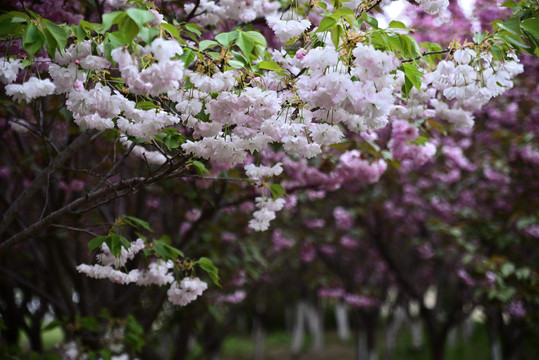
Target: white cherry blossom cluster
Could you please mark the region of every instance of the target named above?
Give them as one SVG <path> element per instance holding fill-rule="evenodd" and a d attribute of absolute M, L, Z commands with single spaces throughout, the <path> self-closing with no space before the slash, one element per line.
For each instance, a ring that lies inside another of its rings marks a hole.
<path fill-rule="evenodd" d="M 4 84 L 9 84 L 16 80 L 19 71 L 23 69 L 22 61 L 19 59 L 0 57 L 0 81 Z"/>
<path fill-rule="evenodd" d="M 45 96 L 53 94 L 55 90 L 55 85 L 48 79 L 41 80 L 36 77 L 31 77 L 30 79 L 22 84 L 10 84 L 5 87 L 5 91 L 7 95 L 12 97 L 16 102 L 21 103 L 24 99 L 27 103 L 36 98 Z"/>
<path fill-rule="evenodd" d="M 436 14 L 441 11 L 446 9 L 447 8 L 449 4 L 449 0 L 416 0 L 422 9 L 422 10 L 431 15 Z"/>
<path fill-rule="evenodd" d="M 179 283 L 175 281 L 171 286 L 167 292 L 168 298 L 171 303 L 175 305 L 184 306 L 195 300 L 199 296 L 209 287 L 206 282 L 202 281 L 198 278 L 192 278 L 186 277 Z"/>
<path fill-rule="evenodd" d="M 81 264 L 76 267 L 77 271 L 95 279 L 107 279 L 115 283 L 124 285 L 131 284 L 135 284 L 139 286 L 148 286 L 155 285 L 160 286 L 171 285 L 167 293 L 170 302 L 176 305 L 184 306 L 201 295 L 203 291 L 207 289 L 207 284 L 197 278 L 184 278 L 179 284 L 175 279 L 172 269 L 175 266 L 171 260 L 166 262 L 160 259 L 154 262 L 150 263 L 146 269 L 136 269 L 126 272 L 119 269 L 125 267 L 127 261 L 134 259 L 135 255 L 145 248 L 145 244 L 143 240 L 139 238 L 127 249 L 122 246 L 120 256 L 113 255 L 105 242 L 101 246 L 101 252 L 97 256 L 98 264 L 91 265 Z"/>
<path fill-rule="evenodd" d="M 285 201 L 283 198 L 273 199 L 262 197 L 257 197 L 255 200 L 257 210 L 253 214 L 253 218 L 249 222 L 249 228 L 250 228 L 256 231 L 264 231 L 268 229 L 270 224 L 271 220 L 275 219 L 275 212 L 280 211 L 284 207 Z"/>
<path fill-rule="evenodd" d="M 195 12 L 196 18 L 202 25 L 206 26 L 211 25 L 215 25 L 221 22 L 231 21 L 243 23 L 246 23 L 265 16 L 266 15 L 275 13 L 280 7 L 279 2 L 267 0 L 222 0 L 218 1 L 208 0 L 201 0 L 198 5 Z M 189 14 L 196 8 L 194 3 L 184 4 L 185 13 Z"/>
<path fill-rule="evenodd" d="M 134 283 L 140 286 L 159 285 L 159 286 L 169 284 L 174 281 L 174 275 L 170 270 L 173 266 L 172 261 L 166 262 L 159 260 L 150 264 L 146 270 L 133 269 L 127 273 L 117 269 L 125 266 L 127 261 L 133 259 L 137 253 L 144 249 L 145 245 L 142 239 L 137 239 L 127 250 L 122 247 L 120 256 L 114 256 L 110 251 L 106 243 L 103 243 L 101 247 L 102 252 L 96 256 L 100 264 L 93 265 L 81 264 L 76 268 L 79 272 L 96 279 L 108 279 L 112 282 L 125 285 Z"/>
<path fill-rule="evenodd" d="M 283 172 L 282 163 L 278 163 L 271 167 L 269 166 L 257 166 L 253 164 L 249 164 L 244 166 L 247 177 L 259 180 L 259 179 L 271 177 L 280 175 Z"/>
<path fill-rule="evenodd" d="M 445 60 L 440 62 L 434 72 L 428 73 L 423 77 L 423 86 L 430 86 L 439 91 L 430 102 L 436 111 L 436 116 L 452 123 L 457 127 L 469 127 L 473 125 L 473 119 L 472 112 L 479 109 L 492 98 L 497 96 L 513 86 L 512 79 L 523 71 L 523 67 L 516 56 L 510 54 L 509 59 L 505 61 L 493 60 L 492 55 L 483 53 L 477 54 L 473 49 L 463 49 L 455 51 L 452 61 Z M 430 91 L 431 95 L 436 94 Z"/>
<path fill-rule="evenodd" d="M 153 56 L 157 61 L 150 66 L 140 71 L 138 61 L 129 53 L 125 47 L 116 48 L 111 53 L 112 58 L 117 63 L 123 79 L 129 87 L 130 91 L 136 94 L 147 94 L 156 96 L 177 88 L 183 77 L 184 66 L 182 60 L 171 60 L 175 55 L 180 55 L 184 52 L 178 42 L 174 40 L 165 40 L 161 38 L 156 38 L 148 49 L 140 49 L 148 52 L 150 49 Z M 146 54 L 142 51 L 142 55 Z"/>
<path fill-rule="evenodd" d="M 279 15 L 273 15 L 265 17 L 269 26 L 274 32 L 278 39 L 284 42 L 296 37 L 311 27 L 311 22 L 305 19 L 299 20 L 290 20 L 286 21 L 280 19 Z"/>

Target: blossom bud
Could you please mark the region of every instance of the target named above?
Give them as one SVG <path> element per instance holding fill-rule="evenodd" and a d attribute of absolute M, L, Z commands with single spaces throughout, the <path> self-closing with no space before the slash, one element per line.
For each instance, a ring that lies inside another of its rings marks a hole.
<path fill-rule="evenodd" d="M 84 90 L 84 86 L 82 82 L 78 80 L 73 83 L 73 87 L 76 91 L 80 91 Z"/>
<path fill-rule="evenodd" d="M 301 60 L 306 56 L 307 52 L 307 51 L 303 49 L 298 49 L 295 55 L 296 59 L 297 57 L 300 61 Z"/>
<path fill-rule="evenodd" d="M 157 26 L 163 22 L 164 18 L 162 14 L 161 14 L 157 11 L 153 9 L 148 10 L 153 13 L 156 17 L 151 22 L 150 20 L 150 25 L 153 26 Z"/>

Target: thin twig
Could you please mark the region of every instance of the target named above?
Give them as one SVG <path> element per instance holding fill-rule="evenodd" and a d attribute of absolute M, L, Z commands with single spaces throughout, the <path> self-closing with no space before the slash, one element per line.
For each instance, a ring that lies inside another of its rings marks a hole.
<path fill-rule="evenodd" d="M 414 62 L 412 61 L 418 60 L 425 56 L 438 54 L 442 54 L 450 52 L 452 49 L 450 48 L 446 48 L 448 49 L 440 50 L 441 51 L 424 52 L 419 56 L 415 58 L 409 59 L 405 59 L 401 60 L 401 63 L 410 62 Z"/>
<path fill-rule="evenodd" d="M 363 12 L 367 13 L 379 5 L 382 1 L 383 0 L 377 0 L 376 3 L 375 3 L 365 10 Z"/>
<path fill-rule="evenodd" d="M 49 226 L 66 230 L 74 231 L 78 232 L 85 233 L 93 237 L 97 237 L 98 235 L 90 231 L 85 229 L 72 227 L 59 224 L 52 224 Z"/>

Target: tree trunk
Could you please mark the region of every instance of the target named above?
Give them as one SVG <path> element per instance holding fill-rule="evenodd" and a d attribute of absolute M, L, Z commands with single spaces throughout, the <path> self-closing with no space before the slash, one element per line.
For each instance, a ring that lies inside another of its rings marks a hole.
<path fill-rule="evenodd" d="M 351 337 L 350 328 L 348 314 L 348 308 L 346 304 L 339 302 L 335 308 L 335 313 L 337 329 L 339 339 L 343 340 L 347 340 Z"/>
<path fill-rule="evenodd" d="M 357 353 L 357 360 L 377 360 L 377 355 L 376 350 L 374 346 L 373 336 L 373 332 L 368 329 L 364 326 L 360 325 L 358 332 Z"/>
<path fill-rule="evenodd" d="M 252 333 L 254 346 L 253 353 L 253 360 L 262 360 L 264 357 L 265 337 L 265 333 L 263 325 L 261 320 L 256 314 L 253 320 L 253 326 Z"/>
<path fill-rule="evenodd" d="M 410 324 L 410 329 L 412 340 L 412 345 L 415 351 L 420 351 L 423 349 L 424 345 L 423 327 L 421 321 L 418 319 L 411 319 Z"/>
<path fill-rule="evenodd" d="M 179 329 L 176 338 L 175 336 L 174 349 L 174 353 L 172 359 L 177 360 L 182 360 L 187 358 L 189 347 L 189 342 L 191 330 L 190 324 L 179 325 Z M 148 359 L 150 358 L 145 358 Z"/>
<path fill-rule="evenodd" d="M 385 350 L 384 352 L 386 360 L 393 360 L 394 352 L 397 342 L 397 336 L 400 329 L 404 321 L 405 317 L 404 311 L 398 306 L 393 312 L 389 319 L 389 323 L 385 335 Z"/>
<path fill-rule="evenodd" d="M 445 347 L 447 338 L 447 334 L 442 331 L 436 331 L 430 333 L 429 338 L 430 342 L 431 358 L 433 360 L 445 360 Z"/>
<path fill-rule="evenodd" d="M 296 305 L 293 321 L 293 327 L 291 345 L 291 353 L 295 356 L 299 354 L 301 350 L 304 340 L 305 333 L 304 324 L 304 316 L 306 304 L 302 301 L 299 301 Z"/>
<path fill-rule="evenodd" d="M 312 340 L 311 349 L 315 351 L 319 351 L 323 349 L 323 330 L 322 317 L 318 309 L 315 305 L 307 303 L 305 318 L 310 332 L 312 336 Z"/>

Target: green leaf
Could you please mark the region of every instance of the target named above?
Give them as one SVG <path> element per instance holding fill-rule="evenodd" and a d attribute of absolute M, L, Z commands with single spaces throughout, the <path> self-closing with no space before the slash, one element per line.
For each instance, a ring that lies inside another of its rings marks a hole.
<path fill-rule="evenodd" d="M 195 52 L 189 49 L 184 49 L 183 54 L 178 58 L 184 62 L 185 68 L 186 68 L 195 60 L 196 56 Z"/>
<path fill-rule="evenodd" d="M 407 26 L 403 23 L 399 21 L 394 20 L 390 22 L 389 27 L 390 28 L 397 28 L 409 30 Z"/>
<path fill-rule="evenodd" d="M 416 87 L 420 91 L 422 80 L 422 74 L 414 64 L 408 63 L 403 63 L 400 68 L 405 74 L 405 96 L 408 96 L 410 91 L 412 87 Z"/>
<path fill-rule="evenodd" d="M 263 61 L 259 63 L 258 64 L 259 68 L 261 69 L 272 70 L 278 72 L 284 71 L 284 69 L 277 63 L 273 61 Z"/>
<path fill-rule="evenodd" d="M 26 27 L 19 22 L 14 22 L 12 17 L 8 16 L 8 14 L 3 14 L 5 15 L 0 16 L 0 36 L 11 37 L 18 38 L 22 36 Z"/>
<path fill-rule="evenodd" d="M 329 16 L 334 19 L 338 19 L 342 17 L 349 16 L 355 17 L 356 16 L 353 10 L 347 7 L 341 7 L 336 10 L 330 15 Z"/>
<path fill-rule="evenodd" d="M 428 52 L 439 51 L 443 50 L 442 46 L 436 43 L 424 42 L 423 41 L 420 45 Z"/>
<path fill-rule="evenodd" d="M 164 22 L 160 24 L 162 29 L 163 29 L 168 32 L 171 36 L 179 40 L 180 39 L 181 39 L 178 29 L 172 25 Z"/>
<path fill-rule="evenodd" d="M 205 30 L 205 29 L 198 25 L 193 23 L 187 23 L 185 26 L 186 30 L 190 31 L 190 32 L 194 33 L 200 37 L 203 34 L 200 32 Z"/>
<path fill-rule="evenodd" d="M 78 42 L 81 42 L 86 39 L 87 35 L 86 31 L 80 26 L 78 25 L 74 25 L 74 23 L 71 27 L 72 31 L 74 32 Z"/>
<path fill-rule="evenodd" d="M 261 32 L 253 31 L 248 31 L 245 33 L 254 40 L 255 44 L 259 44 L 265 47 L 267 46 L 267 41 L 263 34 L 259 33 Z"/>
<path fill-rule="evenodd" d="M 95 333 L 99 332 L 100 326 L 97 320 L 93 317 L 89 316 L 85 316 L 80 319 L 80 327 L 84 329 Z"/>
<path fill-rule="evenodd" d="M 409 141 L 408 144 L 416 145 L 421 146 L 423 146 L 428 143 L 428 138 L 427 138 L 423 136 L 419 136 L 418 138 L 412 141 Z"/>
<path fill-rule="evenodd" d="M 520 25 L 521 29 L 532 36 L 534 38 L 535 42 L 539 43 L 539 18 L 531 18 L 524 20 Z"/>
<path fill-rule="evenodd" d="M 263 58 L 265 54 L 266 50 L 266 46 L 259 44 L 255 42 L 255 47 L 253 53 L 257 58 Z"/>
<path fill-rule="evenodd" d="M 233 32 L 221 33 L 215 36 L 215 40 L 219 42 L 222 46 L 228 47 L 229 44 L 238 37 L 239 33 L 238 31 L 231 31 Z"/>
<path fill-rule="evenodd" d="M 514 0 L 510 0 L 505 2 L 500 5 L 502 7 L 507 7 L 513 9 L 517 6 L 517 5 Z"/>
<path fill-rule="evenodd" d="M 47 52 L 52 59 L 55 59 L 56 50 L 58 49 L 58 44 L 56 40 L 51 33 L 47 28 L 42 29 L 42 33 L 44 36 L 45 40 L 44 42 L 45 48 Z"/>
<path fill-rule="evenodd" d="M 112 61 L 110 54 L 113 49 L 120 47 L 126 44 L 125 40 L 124 39 L 119 37 L 117 33 L 117 32 L 113 33 L 109 33 L 107 34 L 104 42 L 105 54 L 108 60 Z"/>
<path fill-rule="evenodd" d="M 142 27 L 139 32 L 140 36 L 142 39 L 146 44 L 150 44 L 155 37 L 160 33 L 159 29 L 151 27 Z"/>
<path fill-rule="evenodd" d="M 104 14 L 102 19 L 103 31 L 104 32 L 110 29 L 112 26 L 120 21 L 120 18 L 122 18 L 126 16 L 124 12 L 122 11 L 115 11 L 108 13 Z"/>
<path fill-rule="evenodd" d="M 473 38 L 474 43 L 478 44 L 482 43 L 482 41 L 486 38 L 487 32 L 483 33 L 475 32 Z"/>
<path fill-rule="evenodd" d="M 10 20 L 15 23 L 25 23 L 29 22 L 30 18 L 26 13 L 18 11 L 11 11 L 4 15 L 6 16 L 12 19 Z"/>
<path fill-rule="evenodd" d="M 507 262 L 508 263 L 504 263 L 501 268 L 501 272 L 504 277 L 507 277 L 513 274 L 515 270 L 515 267 L 513 263 Z"/>
<path fill-rule="evenodd" d="M 518 17 L 514 16 L 503 22 L 498 22 L 496 25 L 502 29 L 506 30 L 507 31 L 516 36 L 520 37 L 522 34 L 520 30 L 520 21 Z"/>
<path fill-rule="evenodd" d="M 525 44 L 520 36 L 518 37 L 512 35 L 507 33 L 506 33 L 500 37 L 510 45 L 514 45 L 513 47 L 517 46 L 515 47 L 522 49 L 529 49 L 530 47 L 529 45 Z"/>
<path fill-rule="evenodd" d="M 218 270 L 210 259 L 206 257 L 201 257 L 197 262 L 197 263 L 200 267 L 202 269 L 208 273 L 216 273 L 219 271 Z"/>
<path fill-rule="evenodd" d="M 234 59 L 232 59 L 228 61 L 228 64 L 232 67 L 236 69 L 241 69 L 245 68 L 245 63 L 241 61 Z"/>
<path fill-rule="evenodd" d="M 157 255 L 159 255 L 162 259 L 166 261 L 170 259 L 172 255 L 170 251 L 167 247 L 168 244 L 166 244 L 162 241 L 160 240 L 155 240 L 153 243 L 153 249 Z"/>
<path fill-rule="evenodd" d="M 135 104 L 135 108 L 137 109 L 146 110 L 158 109 L 159 108 L 155 103 L 148 101 L 140 101 Z"/>
<path fill-rule="evenodd" d="M 219 44 L 219 43 L 213 40 L 204 40 L 199 43 L 199 51 L 203 51 L 211 47 L 220 45 Z"/>
<path fill-rule="evenodd" d="M 165 145 L 170 150 L 179 148 L 184 142 L 185 144 L 185 140 L 182 134 L 178 133 L 174 134 L 170 134 L 166 135 L 163 141 Z"/>
<path fill-rule="evenodd" d="M 411 36 L 407 34 L 398 34 L 399 38 L 400 38 L 403 45 L 403 49 L 406 56 L 411 58 L 415 58 L 420 56 L 421 54 L 419 46 L 416 40 Z"/>
<path fill-rule="evenodd" d="M 139 32 L 140 28 L 138 24 L 135 21 L 129 17 L 124 17 L 120 23 L 119 24 L 119 31 L 122 36 L 125 40 L 128 43 L 132 42 Z"/>
<path fill-rule="evenodd" d="M 136 351 L 140 351 L 145 344 L 144 337 L 144 331 L 141 325 L 135 320 L 134 316 L 129 315 L 126 322 L 125 327 L 125 339 L 126 343 Z"/>
<path fill-rule="evenodd" d="M 241 50 L 247 59 L 248 59 L 254 48 L 254 39 L 247 34 L 248 33 L 240 32 L 236 40 L 236 44 Z"/>
<path fill-rule="evenodd" d="M 70 35 L 69 27 L 61 26 L 57 25 L 51 21 L 45 20 L 45 29 L 49 30 L 52 35 L 56 41 L 60 53 L 64 53 L 63 52 L 67 45 L 67 41 Z"/>
<path fill-rule="evenodd" d="M 286 191 L 282 185 L 280 184 L 275 183 L 270 185 L 270 191 L 273 198 L 276 199 L 286 194 Z"/>
<path fill-rule="evenodd" d="M 28 27 L 25 32 L 22 39 L 22 43 L 24 50 L 28 53 L 31 58 L 33 58 L 34 54 L 39 51 L 43 48 L 44 40 L 43 36 L 35 24 L 31 23 Z"/>
<path fill-rule="evenodd" d="M 447 135 L 447 132 L 445 128 L 439 123 L 432 119 L 427 119 L 426 121 L 428 125 L 429 125 L 438 131 L 443 135 Z"/>
<path fill-rule="evenodd" d="M 111 233 L 109 237 L 107 237 L 106 242 L 110 250 L 111 254 L 117 257 L 121 256 L 121 251 L 122 245 L 121 240 L 119 235 L 115 233 Z"/>
<path fill-rule="evenodd" d="M 368 24 L 373 28 L 376 29 L 378 29 L 378 22 L 375 18 L 368 16 L 366 12 L 363 12 L 360 17 L 360 21 L 364 21 Z"/>
<path fill-rule="evenodd" d="M 125 216 L 125 217 L 133 222 L 138 226 L 135 227 L 141 227 L 148 231 L 153 232 L 148 222 L 132 216 Z"/>
<path fill-rule="evenodd" d="M 111 360 L 112 358 L 112 352 L 108 349 L 103 349 L 99 351 L 99 353 L 101 356 L 103 360 Z"/>
<path fill-rule="evenodd" d="M 511 287 L 503 287 L 497 292 L 496 297 L 501 301 L 505 303 L 512 299 L 513 297 L 516 293 L 517 292 L 515 288 Z"/>
<path fill-rule="evenodd" d="M 334 19 L 330 17 L 324 17 L 320 22 L 317 30 L 315 31 L 318 32 L 323 32 L 328 30 L 334 27 L 337 23 L 338 22 Z"/>
<path fill-rule="evenodd" d="M 403 45 L 401 40 L 399 36 L 397 35 L 386 36 L 387 43 L 389 46 L 389 50 L 390 50 L 395 53 L 400 52 L 400 53 L 404 53 Z"/>
<path fill-rule="evenodd" d="M 155 14 L 147 10 L 144 10 L 136 8 L 128 8 L 126 11 L 127 15 L 137 24 L 139 28 L 143 28 L 144 24 L 155 19 Z"/>
<path fill-rule="evenodd" d="M 524 20 L 520 25 L 523 29 L 535 35 L 535 36 L 539 36 L 539 18 L 531 18 Z"/>
<path fill-rule="evenodd" d="M 90 252 L 101 246 L 102 244 L 107 238 L 106 236 L 100 235 L 102 236 L 98 236 L 93 239 L 88 243 L 88 247 Z"/>
<path fill-rule="evenodd" d="M 201 257 L 197 262 L 197 263 L 201 269 L 205 271 L 209 275 L 213 282 L 216 286 L 221 287 L 220 282 L 218 271 L 218 270 L 210 259 L 206 257 Z"/>
<path fill-rule="evenodd" d="M 128 249 L 131 247 L 131 243 L 128 239 L 121 235 L 119 235 L 119 239 L 121 244 L 123 248 Z"/>
<path fill-rule="evenodd" d="M 79 23 L 79 26 L 83 29 L 88 32 L 96 30 L 93 24 L 87 21 L 81 19 Z"/>
<path fill-rule="evenodd" d="M 205 174 L 210 175 L 212 175 L 211 174 L 202 162 L 196 160 L 192 162 L 192 163 L 195 168 L 196 172 L 201 176 L 203 177 Z"/>
<path fill-rule="evenodd" d="M 184 253 L 180 250 L 170 245 L 166 244 L 165 246 L 169 251 L 173 260 L 175 260 L 179 257 L 177 256 L 185 257 Z"/>
<path fill-rule="evenodd" d="M 332 28 L 330 32 L 331 34 L 331 39 L 336 49 L 340 46 L 339 45 L 340 40 L 343 30 L 341 25 L 339 25 L 337 26 Z"/>
<path fill-rule="evenodd" d="M 46 326 L 42 328 L 42 329 L 43 332 L 47 332 L 53 330 L 53 329 L 58 327 L 62 325 L 62 322 L 58 320 L 54 320 L 54 321 L 49 322 Z"/>

